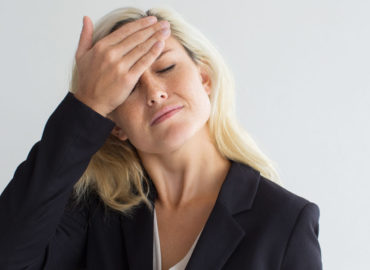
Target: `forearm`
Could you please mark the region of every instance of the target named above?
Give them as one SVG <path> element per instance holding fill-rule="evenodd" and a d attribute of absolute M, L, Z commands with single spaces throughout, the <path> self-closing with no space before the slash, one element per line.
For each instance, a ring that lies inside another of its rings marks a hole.
<path fill-rule="evenodd" d="M 0 269 L 9 265 L 17 265 L 19 269 L 32 264 L 35 259 L 43 255 L 47 244 L 54 235 L 73 187 L 85 170 L 92 156 L 102 145 L 113 127 L 113 122 L 99 115 L 76 99 L 70 92 L 49 118 L 40 141 L 34 145 L 25 161 L 18 166 L 13 178 L 0 196 Z"/>

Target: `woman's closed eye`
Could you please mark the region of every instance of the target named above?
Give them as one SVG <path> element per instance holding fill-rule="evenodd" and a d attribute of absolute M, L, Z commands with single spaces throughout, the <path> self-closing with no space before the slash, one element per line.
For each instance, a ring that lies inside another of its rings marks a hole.
<path fill-rule="evenodd" d="M 164 73 L 174 68 L 175 66 L 175 64 L 172 65 L 162 70 L 158 71 L 158 73 Z"/>
<path fill-rule="evenodd" d="M 164 69 L 157 72 L 158 73 L 163 73 L 167 72 L 175 67 L 175 64 L 172 65 Z M 135 90 L 138 83 L 137 83 L 131 91 L 130 94 L 131 96 L 131 93 Z"/>

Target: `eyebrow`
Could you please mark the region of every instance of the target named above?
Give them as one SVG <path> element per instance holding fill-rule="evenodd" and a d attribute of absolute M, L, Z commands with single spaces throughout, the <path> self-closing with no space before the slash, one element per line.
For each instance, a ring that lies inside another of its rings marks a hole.
<path fill-rule="evenodd" d="M 168 49 L 164 51 L 158 56 L 160 57 L 157 57 L 155 61 L 158 61 L 162 56 L 168 52 L 172 51 L 172 49 Z"/>

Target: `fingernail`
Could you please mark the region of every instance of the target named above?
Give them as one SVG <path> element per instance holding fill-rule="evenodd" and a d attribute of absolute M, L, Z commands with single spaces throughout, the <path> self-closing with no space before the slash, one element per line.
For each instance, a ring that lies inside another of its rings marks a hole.
<path fill-rule="evenodd" d="M 149 16 L 147 19 L 149 23 L 155 23 L 157 20 L 158 19 L 154 16 Z"/>
<path fill-rule="evenodd" d="M 168 21 L 160 21 L 160 24 L 162 28 L 169 27 L 170 25 Z"/>
<path fill-rule="evenodd" d="M 161 30 L 161 34 L 165 36 L 169 34 L 170 33 L 170 29 L 169 28 L 165 28 Z"/>

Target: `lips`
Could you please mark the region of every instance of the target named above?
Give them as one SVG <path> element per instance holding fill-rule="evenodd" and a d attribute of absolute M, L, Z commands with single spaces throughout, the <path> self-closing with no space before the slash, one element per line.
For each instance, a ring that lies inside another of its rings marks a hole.
<path fill-rule="evenodd" d="M 180 105 L 176 105 L 174 106 L 169 106 L 165 107 L 157 112 L 154 116 L 151 121 L 151 126 L 156 124 L 170 117 L 184 107 Z"/>

